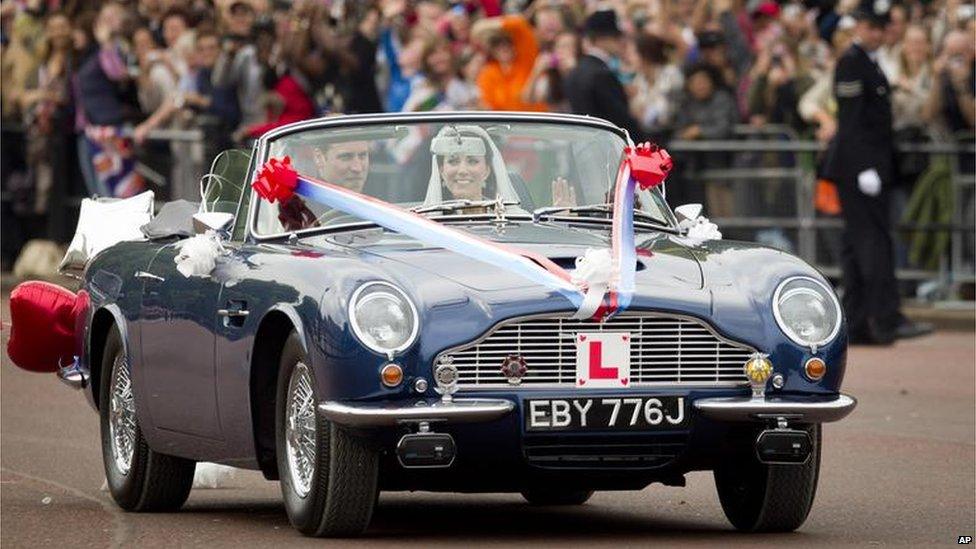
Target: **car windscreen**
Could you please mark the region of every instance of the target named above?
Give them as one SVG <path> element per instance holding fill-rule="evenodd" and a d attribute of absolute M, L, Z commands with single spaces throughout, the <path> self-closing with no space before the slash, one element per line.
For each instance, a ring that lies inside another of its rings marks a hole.
<path fill-rule="evenodd" d="M 583 208 L 589 205 L 605 205 L 612 201 L 614 183 L 626 141 L 618 134 L 607 129 L 579 124 L 475 120 L 401 123 L 379 126 L 316 128 L 290 133 L 268 142 L 267 158 L 289 157 L 299 173 L 408 208 L 416 209 L 434 218 L 463 213 L 476 213 L 477 207 L 456 210 L 445 206 L 501 200 L 507 216 L 516 217 L 554 206 L 577 209 L 551 213 L 555 216 L 608 218 L 610 212 Z M 342 226 L 363 221 L 306 197 L 298 197 L 284 204 L 256 201 L 255 234 L 265 236 L 312 229 Z M 645 213 L 640 218 L 669 224 L 672 217 L 659 191 L 639 191 L 634 207 Z"/>

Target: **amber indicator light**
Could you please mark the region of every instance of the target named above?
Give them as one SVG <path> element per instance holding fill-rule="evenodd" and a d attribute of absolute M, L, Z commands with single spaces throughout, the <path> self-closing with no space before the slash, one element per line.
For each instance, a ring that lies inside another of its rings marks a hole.
<path fill-rule="evenodd" d="M 400 384 L 403 379 L 403 373 L 401 368 L 399 365 L 391 363 L 384 366 L 381 371 L 381 377 L 383 385 L 390 387 L 394 387 Z"/>
<path fill-rule="evenodd" d="M 826 372 L 826 365 L 823 360 L 816 358 L 810 358 L 805 365 L 805 372 L 808 378 L 815 381 L 822 379 Z"/>

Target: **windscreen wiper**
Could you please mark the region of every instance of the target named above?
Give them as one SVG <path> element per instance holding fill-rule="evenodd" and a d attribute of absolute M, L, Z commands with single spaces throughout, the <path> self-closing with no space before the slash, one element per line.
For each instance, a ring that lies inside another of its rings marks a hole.
<path fill-rule="evenodd" d="M 568 213 L 581 213 L 594 212 L 609 213 L 613 211 L 613 203 L 603 203 L 601 204 L 595 204 L 576 206 L 559 206 L 541 207 L 533 210 L 532 215 L 533 223 L 537 222 L 544 216 L 550 217 L 554 214 L 563 212 Z M 668 223 L 646 212 L 635 209 L 634 214 L 635 218 L 657 225 L 664 227 L 669 227 Z"/>
<path fill-rule="evenodd" d="M 612 211 L 612 204 L 606 203 L 602 204 L 595 204 L 575 206 L 553 206 L 536 208 L 532 213 L 533 222 L 538 222 L 541 217 L 561 212 L 571 213 L 588 212 L 594 211 L 603 212 Z"/>
<path fill-rule="evenodd" d="M 430 205 L 417 205 L 408 210 L 415 213 L 448 212 L 463 208 L 486 207 L 499 205 L 499 201 L 496 199 L 472 200 L 468 199 L 456 199 Z M 504 206 L 518 205 L 519 201 L 502 201 L 500 204 Z"/>

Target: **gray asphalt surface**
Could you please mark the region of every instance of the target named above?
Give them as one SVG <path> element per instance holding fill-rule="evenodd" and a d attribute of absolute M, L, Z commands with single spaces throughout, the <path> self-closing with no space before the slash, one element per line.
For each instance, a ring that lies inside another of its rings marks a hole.
<path fill-rule="evenodd" d="M 958 536 L 973 536 L 976 523 L 976 395 L 976 338 L 972 332 L 945 332 L 885 349 L 858 347 L 851 349 L 845 389 L 861 402 L 851 417 L 825 428 L 823 463 L 814 509 L 803 527 L 794 534 L 747 535 L 734 532 L 723 516 L 709 472 L 690 474 L 685 489 L 653 485 L 639 492 L 599 492 L 584 506 L 573 508 L 528 507 L 517 494 L 462 495 L 426 493 L 384 493 L 367 536 L 354 540 L 315 540 L 302 537 L 288 525 L 276 483 L 266 481 L 256 472 L 240 472 L 231 481 L 232 488 L 194 491 L 182 511 L 168 514 L 130 514 L 121 512 L 100 488 L 103 481 L 97 418 L 82 396 L 59 383 L 54 376 L 24 372 L 11 365 L 4 352 L 0 372 L 0 543 L 5 547 L 205 546 L 210 547 L 301 546 L 507 545 L 546 544 L 628 547 L 652 544 L 713 546 L 718 545 L 956 545 Z M 5 351 L 9 329 L 5 326 L 0 339 Z M 7 296 L 3 297 L 3 319 L 8 321 Z"/>

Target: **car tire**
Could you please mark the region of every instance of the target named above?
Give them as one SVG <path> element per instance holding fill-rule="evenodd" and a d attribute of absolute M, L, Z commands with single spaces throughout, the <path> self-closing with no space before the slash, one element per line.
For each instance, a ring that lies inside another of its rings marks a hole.
<path fill-rule="evenodd" d="M 549 488 L 533 488 L 521 492 L 522 496 L 529 503 L 533 505 L 544 506 L 562 506 L 579 505 L 583 504 L 590 499 L 594 492 L 591 490 L 574 490 L 553 487 Z"/>
<path fill-rule="evenodd" d="M 276 395 L 276 455 L 282 493 L 288 518 L 292 525 L 304 535 L 316 537 L 347 537 L 361 534 L 369 524 L 377 498 L 378 454 L 365 442 L 321 417 L 315 408 L 321 397 L 316 392 L 315 373 L 309 366 L 297 334 L 293 332 L 289 337 L 281 354 Z"/>
<path fill-rule="evenodd" d="M 807 462 L 801 465 L 768 465 L 760 462 L 753 451 L 715 470 L 714 477 L 720 501 L 725 515 L 737 530 L 751 532 L 790 532 L 800 527 L 806 519 L 814 501 L 819 473 L 822 438 L 820 425 L 814 425 L 808 429 L 813 441 L 813 449 Z"/>
<path fill-rule="evenodd" d="M 135 395 L 132 389 L 129 362 L 117 328 L 113 327 L 107 338 L 102 356 L 99 402 L 100 427 L 103 459 L 109 492 L 118 505 L 126 511 L 145 512 L 174 511 L 184 504 L 191 490 L 196 465 L 195 461 L 159 453 L 151 449 L 143 436 L 135 411 Z"/>

